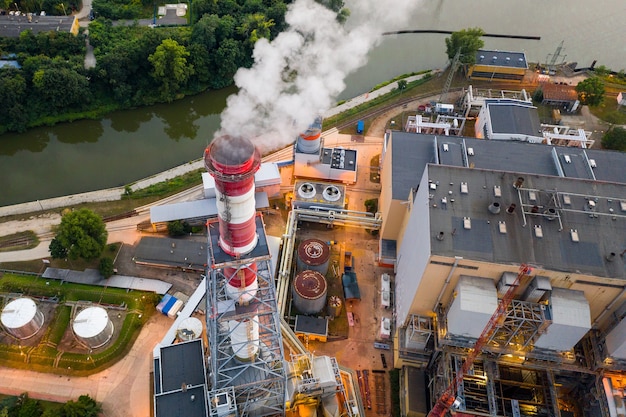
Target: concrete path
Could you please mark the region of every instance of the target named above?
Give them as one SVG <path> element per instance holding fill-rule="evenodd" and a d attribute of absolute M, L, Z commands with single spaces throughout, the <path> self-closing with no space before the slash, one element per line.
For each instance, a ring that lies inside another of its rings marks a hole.
<path fill-rule="evenodd" d="M 358 96 L 348 100 L 342 104 L 331 109 L 325 112 L 323 116 L 325 118 L 329 118 L 345 111 L 383 95 L 391 92 L 397 88 L 397 81 L 396 81 L 378 89 Z M 415 81 L 424 77 L 427 74 L 419 74 L 421 75 L 411 76 L 403 79 L 409 82 Z M 431 72 L 434 76 L 440 70 L 436 70 Z"/>

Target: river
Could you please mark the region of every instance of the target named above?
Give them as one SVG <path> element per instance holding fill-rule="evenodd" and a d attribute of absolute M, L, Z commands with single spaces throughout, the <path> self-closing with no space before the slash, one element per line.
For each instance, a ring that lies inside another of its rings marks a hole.
<path fill-rule="evenodd" d="M 99 121 L 80 121 L 30 130 L 23 134 L 8 134 L 0 136 L 0 206 L 122 185 L 198 158 L 219 125 L 219 115 L 225 106 L 226 98 L 236 90 L 232 88 L 186 98 L 172 103 L 114 113 Z M 485 49 L 525 51 L 530 62 L 550 63 L 563 40 L 563 45 L 554 63 L 577 62 L 579 67 L 589 67 L 593 62 L 617 70 L 626 68 L 626 45 L 623 41 L 626 4 L 623 0 L 599 0 L 591 3 L 587 0 L 479 0 L 472 2 L 461 2 L 457 0 L 425 0 L 409 26 L 382 28 L 386 31 L 409 29 L 436 29 L 453 31 L 471 27 L 480 27 L 488 33 L 542 37 L 540 41 L 485 38 Z M 445 35 L 427 34 L 388 35 L 371 51 L 367 65 L 349 76 L 346 81 L 347 86 L 338 99 L 354 97 L 367 91 L 376 84 L 404 73 L 446 66 Z"/>

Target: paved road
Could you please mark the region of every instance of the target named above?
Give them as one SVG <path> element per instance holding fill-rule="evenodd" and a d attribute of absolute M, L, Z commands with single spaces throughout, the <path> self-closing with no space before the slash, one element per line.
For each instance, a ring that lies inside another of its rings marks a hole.
<path fill-rule="evenodd" d="M 152 352 L 157 343 L 162 339 L 171 325 L 172 320 L 162 314 L 155 314 L 144 327 L 129 353 L 108 369 L 88 377 L 72 377 L 0 367 L 0 393 L 11 395 L 18 395 L 26 391 L 31 398 L 61 402 L 75 400 L 81 395 L 87 394 L 102 404 L 104 417 L 150 417 L 150 373 L 152 369 Z"/>

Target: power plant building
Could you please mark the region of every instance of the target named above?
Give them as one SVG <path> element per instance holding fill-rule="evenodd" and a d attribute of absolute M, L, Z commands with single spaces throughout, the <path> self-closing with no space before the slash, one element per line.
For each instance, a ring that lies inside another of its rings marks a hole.
<path fill-rule="evenodd" d="M 626 312 L 625 259 L 626 237 L 626 154 L 615 152 L 541 145 L 393 132 L 385 139 L 383 154 L 380 207 L 383 214 L 379 261 L 395 265 L 395 365 L 400 368 L 411 366 L 431 375 L 429 398 L 434 401 L 450 384 L 454 374 L 490 319 L 502 295 L 514 282 L 521 264 L 532 265 L 530 276 L 522 276 L 511 304 L 481 351 L 490 355 L 480 356 L 460 386 L 456 411 L 468 415 L 510 413 L 510 399 L 522 410 L 541 410 L 531 415 L 547 417 L 560 416 L 559 401 L 580 400 L 571 392 L 595 392 L 607 401 L 601 377 L 597 380 L 595 373 L 625 371 L 623 331 Z M 531 400 L 519 383 L 533 379 L 533 389 L 543 393 Z M 421 394 L 408 388 L 411 395 Z"/>
<path fill-rule="evenodd" d="M 478 50 L 475 55 L 475 63 L 471 65 L 468 71 L 468 78 L 473 80 L 502 81 L 515 81 L 522 82 L 528 66 L 527 60 L 524 52 L 512 52 L 492 50 Z"/>

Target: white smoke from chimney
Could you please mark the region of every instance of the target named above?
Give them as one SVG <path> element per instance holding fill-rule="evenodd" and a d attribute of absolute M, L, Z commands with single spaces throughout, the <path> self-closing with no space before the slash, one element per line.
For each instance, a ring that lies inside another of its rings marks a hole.
<path fill-rule="evenodd" d="M 239 89 L 238 93 L 229 97 L 226 108 L 221 115 L 221 127 L 216 136 L 227 134 L 256 138 L 255 143 L 263 152 L 289 145 L 318 116 L 335 105 L 335 99 L 345 88 L 345 77 L 365 64 L 368 52 L 381 40 L 383 32 L 392 27 L 398 28 L 404 25 L 411 13 L 420 3 L 415 0 L 359 0 L 347 3 L 352 15 L 344 27 L 336 21 L 336 14 L 311 0 L 296 0 L 289 8 L 285 18 L 289 27 L 271 42 L 263 38 L 255 44 L 253 55 L 255 64 L 249 69 L 242 68 L 235 74 L 235 82 Z"/>

